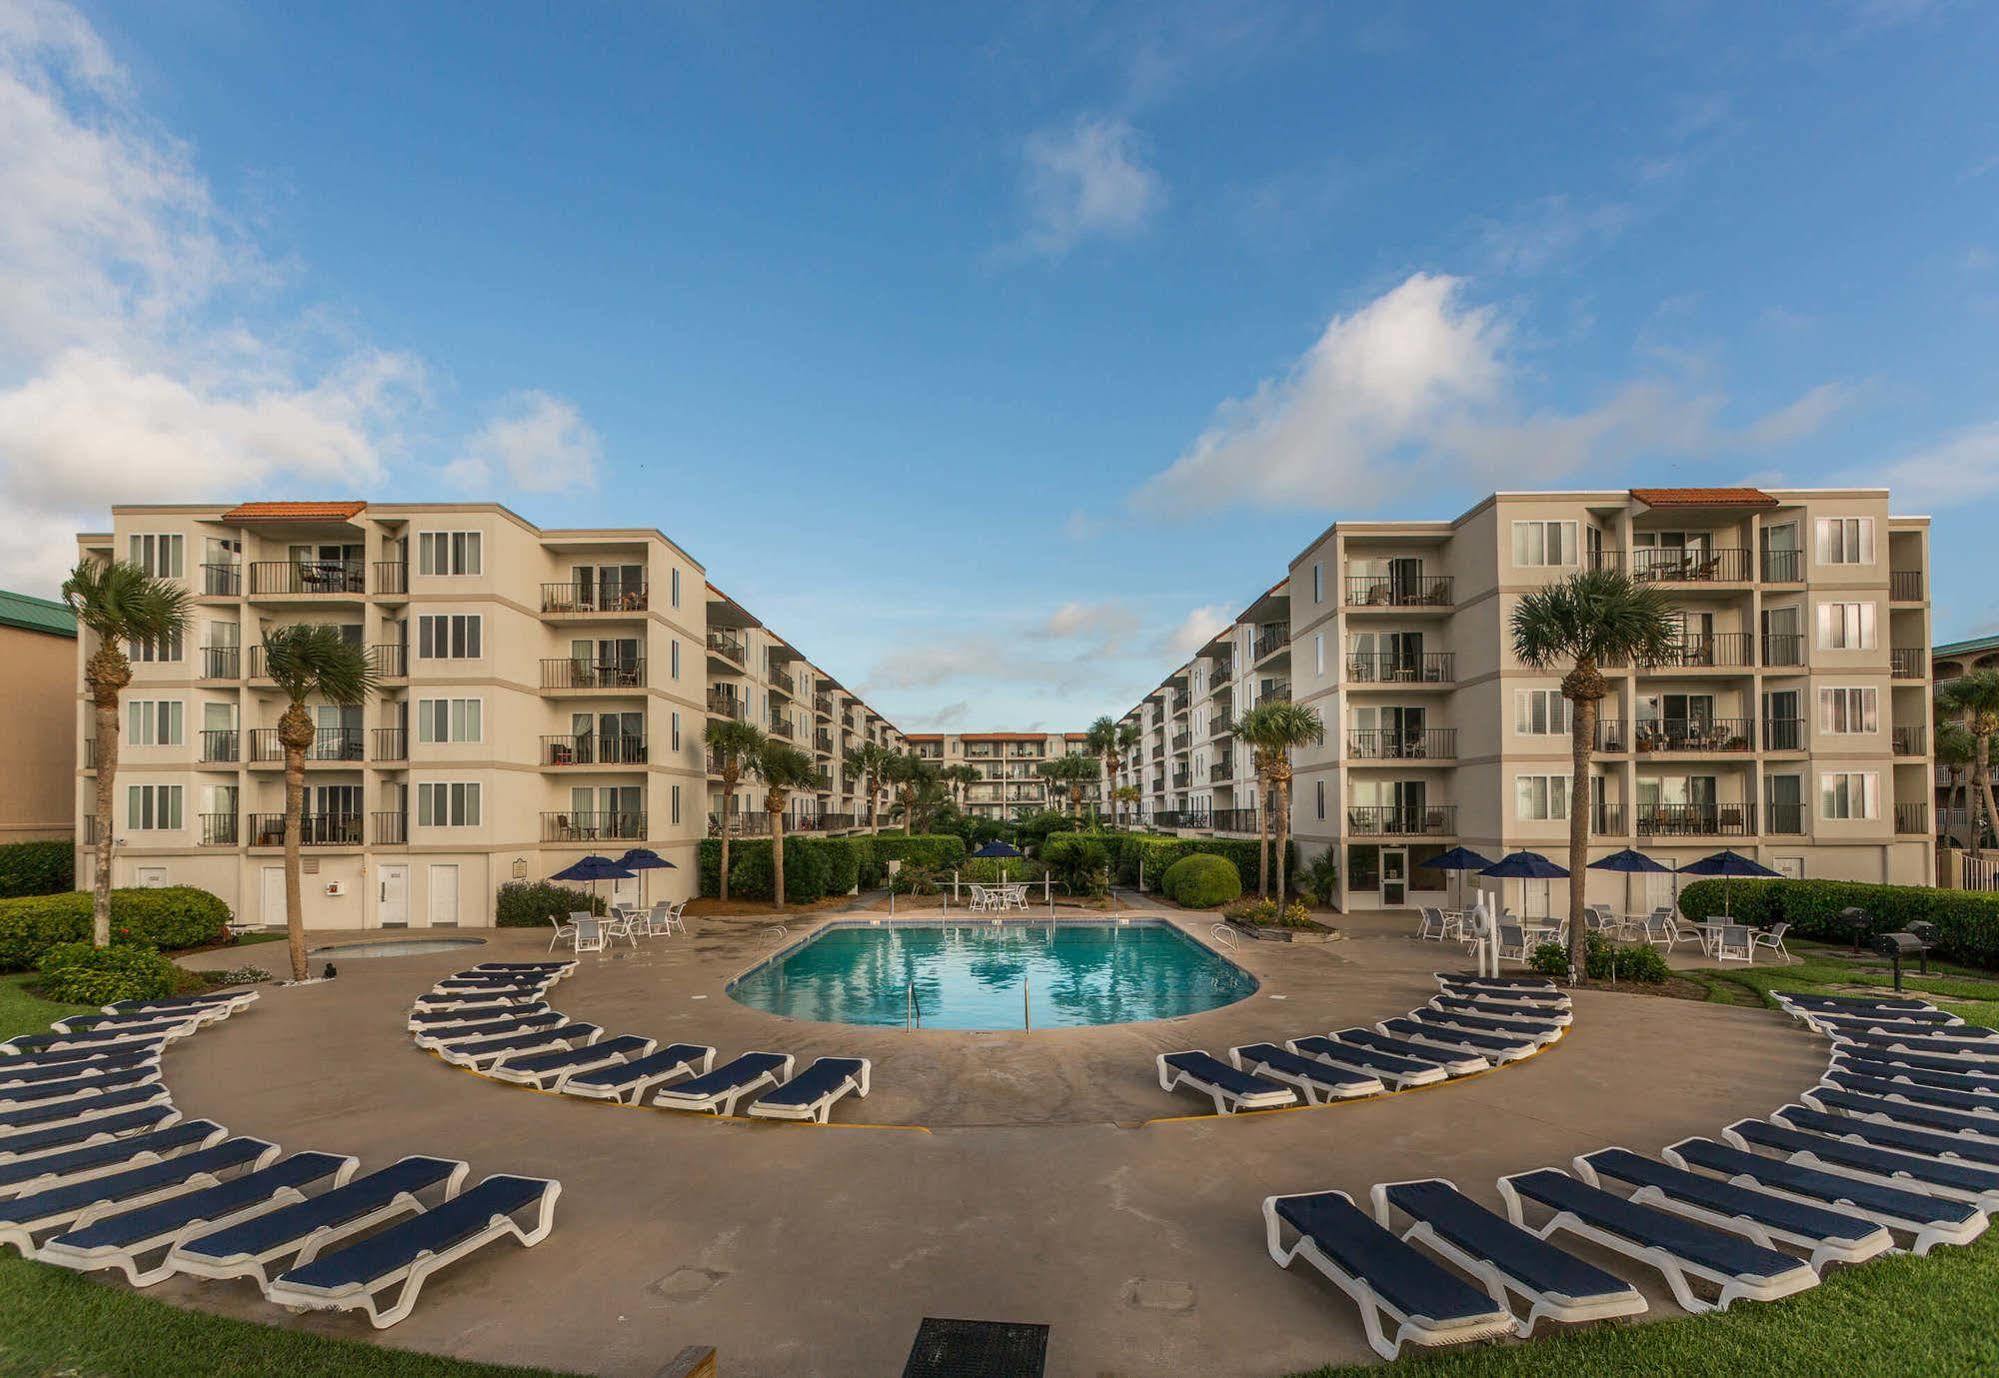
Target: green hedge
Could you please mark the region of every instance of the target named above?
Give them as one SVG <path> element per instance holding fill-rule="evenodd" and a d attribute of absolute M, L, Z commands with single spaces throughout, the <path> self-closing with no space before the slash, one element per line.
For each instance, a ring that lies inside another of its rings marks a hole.
<path fill-rule="evenodd" d="M 827 840 L 819 838 L 786 838 L 784 872 L 787 903 L 812 903 L 826 896 L 832 867 Z M 739 852 L 732 846 L 730 888 L 732 898 L 769 901 L 775 898 L 773 848 L 767 844 Z"/>
<path fill-rule="evenodd" d="M 875 889 L 884 883 L 886 861 L 892 857 L 904 860 L 907 865 L 944 869 L 964 861 L 965 839 L 955 835 L 909 837 L 894 833 L 875 837 L 863 835 L 843 837 L 791 836 L 785 838 L 787 902 L 811 902 L 828 895 L 845 895 L 859 886 Z M 767 900 L 773 897 L 769 838 L 740 838 L 731 840 L 731 898 Z M 699 894 L 711 898 L 719 896 L 720 839 L 710 838 L 700 842 L 697 855 Z"/>
<path fill-rule="evenodd" d="M 1139 881 L 1141 858 L 1146 889 L 1158 890 L 1165 870 L 1183 857 L 1196 854 L 1221 856 L 1235 865 L 1243 892 L 1254 891 L 1258 881 L 1258 843 L 1257 839 L 1193 838 L 1164 837 L 1150 834 L 1113 832 L 1096 835 L 1111 851 L 1115 880 L 1118 885 L 1136 886 Z M 1297 843 L 1287 843 L 1288 874 L 1296 875 Z M 1277 848 L 1273 839 L 1270 848 L 1271 882 L 1274 886 Z"/>
<path fill-rule="evenodd" d="M 1213 908 L 1233 901 L 1240 897 L 1243 888 L 1235 867 L 1228 859 L 1214 854 L 1197 852 L 1174 863 L 1162 877 L 1161 887 L 1168 896 L 1183 907 L 1201 909 Z"/>
<path fill-rule="evenodd" d="M 1107 892 L 1111 863 L 1110 850 L 1103 837 L 1091 834 L 1052 835 L 1043 847 L 1042 853 L 1055 877 L 1066 883 L 1072 895 L 1097 897 Z"/>
<path fill-rule="evenodd" d="M 930 835 L 884 834 L 871 836 L 863 835 L 851 839 L 861 848 L 860 883 L 865 888 L 875 888 L 886 883 L 886 863 L 890 860 L 902 860 L 906 866 L 943 873 L 966 862 L 968 851 L 964 838 L 954 834 Z"/>
<path fill-rule="evenodd" d="M 227 905 L 214 894 L 192 887 L 114 889 L 111 899 L 112 940 L 143 943 L 166 951 L 206 945 L 226 938 L 231 914 Z M 45 951 L 61 943 L 90 941 L 91 933 L 92 895 L 73 891 L 61 894 L 0 900 L 0 971 L 35 968 Z"/>
<path fill-rule="evenodd" d="M 1903 930 L 1913 921 L 1928 921 L 1939 929 L 1934 954 L 1942 960 L 1999 969 L 1999 893 L 1823 880 L 1703 880 L 1691 883 L 1680 891 L 1680 911 L 1695 923 L 1722 913 L 1725 883 L 1730 914 L 1736 921 L 1761 927 L 1787 921 L 1796 936 L 1848 943 L 1853 935 L 1838 918 L 1840 911 L 1851 906 L 1864 910 L 1872 920 L 1863 941 L 1884 933 Z"/>
<path fill-rule="evenodd" d="M 7 898 L 56 894 L 74 890 L 74 841 L 65 839 L 52 841 L 33 841 L 0 845 L 0 897 Z"/>
<path fill-rule="evenodd" d="M 172 994 L 176 986 L 176 967 L 149 945 L 120 941 L 100 950 L 87 941 L 59 943 L 44 952 L 39 962 L 41 994 L 47 999 L 60 1002 L 100 1006 L 123 1000 L 163 998 Z"/>
<path fill-rule="evenodd" d="M 498 927 L 544 927 L 552 917 L 564 921 L 571 912 L 586 912 L 601 915 L 608 911 L 607 901 L 585 890 L 546 881 L 530 882 L 510 882 L 502 883 L 496 899 L 495 922 Z"/>

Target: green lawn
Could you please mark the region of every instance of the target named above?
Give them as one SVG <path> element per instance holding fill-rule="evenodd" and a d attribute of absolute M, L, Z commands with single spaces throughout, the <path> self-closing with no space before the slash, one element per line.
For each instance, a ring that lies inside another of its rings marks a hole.
<path fill-rule="evenodd" d="M 1870 951 L 1855 955 L 1849 947 L 1801 942 L 1789 945 L 1801 963 L 1785 966 L 1772 965 L 1736 966 L 1677 973 L 1706 986 L 1709 1000 L 1740 1003 L 1744 1000 L 1770 1004 L 1770 991 L 1838 990 L 1855 987 L 1886 987 L 1892 984 L 1892 969 L 1884 959 Z M 1906 994 L 1922 996 L 1971 1023 L 1999 1027 L 1999 978 L 1967 968 L 1938 963 L 1927 976 L 1905 966 L 1903 980 Z"/>

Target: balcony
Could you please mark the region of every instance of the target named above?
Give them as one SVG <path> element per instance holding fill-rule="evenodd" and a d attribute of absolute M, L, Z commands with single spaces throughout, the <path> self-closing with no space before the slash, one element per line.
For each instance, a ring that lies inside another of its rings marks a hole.
<path fill-rule="evenodd" d="M 1805 831 L 1805 806 L 1801 803 L 1766 802 L 1764 806 L 1764 832 L 1769 835 L 1790 836 L 1802 836 Z"/>
<path fill-rule="evenodd" d="M 1212 813 L 1202 810 L 1160 810 L 1154 814 L 1153 825 L 1163 829 L 1181 829 L 1199 830 L 1210 828 Z"/>
<path fill-rule="evenodd" d="M 1351 806 L 1346 809 L 1348 833 L 1355 836 L 1450 836 L 1456 831 L 1456 805 L 1416 806 L 1390 804 Z"/>
<path fill-rule="evenodd" d="M 1745 582 L 1750 581 L 1752 552 L 1746 548 L 1676 549 L 1641 547 L 1632 551 L 1632 577 L 1639 582 L 1699 583 Z"/>
<path fill-rule="evenodd" d="M 404 811 L 382 811 L 371 814 L 371 831 L 374 844 L 380 846 L 403 846 L 408 844 L 408 817 Z"/>
<path fill-rule="evenodd" d="M 241 650 L 240 646 L 204 646 L 200 648 L 199 677 L 205 679 L 236 679 L 240 676 Z"/>
<path fill-rule="evenodd" d="M 1802 634 L 1766 634 L 1761 637 L 1761 661 L 1765 668 L 1802 667 L 1805 663 L 1805 639 Z"/>
<path fill-rule="evenodd" d="M 1163 743 L 1155 743 L 1151 749 L 1151 758 L 1156 761 L 1163 760 L 1165 753 L 1165 747 Z"/>
<path fill-rule="evenodd" d="M 375 561 L 371 567 L 374 592 L 380 596 L 402 596 L 408 593 L 408 564 L 403 561 Z"/>
<path fill-rule="evenodd" d="M 1260 662 L 1270 655 L 1289 644 L 1291 638 L 1289 627 L 1268 627 L 1258 634 L 1253 645 L 1253 657 L 1255 661 Z"/>
<path fill-rule="evenodd" d="M 647 738 L 642 734 L 614 733 L 545 735 L 541 737 L 541 764 L 551 767 L 644 765 L 648 760 Z"/>
<path fill-rule="evenodd" d="M 1233 673 L 1233 655 L 1227 651 L 1210 657 L 1212 663 L 1214 667 L 1214 680 L 1218 685 L 1225 682 L 1231 678 Z"/>
<path fill-rule="evenodd" d="M 1389 729 L 1352 730 L 1347 733 L 1347 754 L 1352 760 L 1425 760 L 1451 759 L 1455 757 L 1456 728 L 1428 728 L 1404 731 Z"/>
<path fill-rule="evenodd" d="M 834 748 L 833 734 L 824 729 L 816 729 L 814 736 L 814 742 L 817 752 L 824 754 L 831 754 Z"/>
<path fill-rule="evenodd" d="M 1754 749 L 1753 720 L 1741 718 L 1642 719 L 1635 724 L 1634 746 L 1637 753 L 1701 753 L 1748 752 Z"/>
<path fill-rule="evenodd" d="M 1746 837 L 1756 833 L 1755 806 L 1747 803 L 1641 805 L 1638 812 L 1637 834 L 1643 836 Z"/>
<path fill-rule="evenodd" d="M 739 666 L 746 666 L 747 650 L 742 641 L 724 632 L 710 630 L 707 634 L 707 647 L 710 653 Z"/>
<path fill-rule="evenodd" d="M 718 716 L 741 720 L 747 718 L 747 705 L 745 700 L 732 692 L 711 688 L 706 695 L 707 708 L 710 713 Z"/>
<path fill-rule="evenodd" d="M 1923 679 L 1927 673 L 1927 653 L 1919 648 L 1893 648 L 1890 652 L 1891 677 L 1898 679 Z"/>
<path fill-rule="evenodd" d="M 1592 835 L 1619 837 L 1626 835 L 1624 810 L 1622 804 L 1598 801 L 1592 805 L 1590 821 Z"/>
<path fill-rule="evenodd" d="M 1234 774 L 1232 761 L 1225 760 L 1211 765 L 1209 769 L 1209 779 L 1211 783 L 1219 783 L 1231 781 Z"/>
<path fill-rule="evenodd" d="M 645 839 L 647 815 L 643 812 L 612 811 L 608 812 L 542 812 L 542 841 L 550 843 L 592 843 L 602 840 L 640 841 Z"/>
<path fill-rule="evenodd" d="M 733 838 L 768 836 L 771 830 L 770 815 L 760 810 L 752 812 L 732 811 L 726 815 L 729 835 Z M 709 826 L 712 836 L 722 836 L 723 820 L 716 815 L 709 814 Z"/>
<path fill-rule="evenodd" d="M 1213 829 L 1218 832 L 1241 833 L 1256 833 L 1259 829 L 1256 809 L 1252 808 L 1215 809 L 1211 815 Z"/>
<path fill-rule="evenodd" d="M 1357 683 L 1410 684 L 1443 684 L 1455 681 L 1454 652 L 1425 652 L 1412 654 L 1390 653 L 1349 654 L 1347 658 L 1348 680 Z"/>
<path fill-rule="evenodd" d="M 646 685 L 646 662 L 644 658 L 599 662 L 566 658 L 541 660 L 541 688 L 545 690 L 628 690 Z"/>
<path fill-rule="evenodd" d="M 303 754 L 307 762 L 335 762 L 358 763 L 363 760 L 363 730 L 359 728 L 336 728 L 315 729 L 313 741 Z M 250 761 L 254 763 L 282 763 L 286 757 L 278 728 L 255 729 L 250 732 Z"/>
<path fill-rule="evenodd" d="M 1766 718 L 1762 724 L 1764 750 L 1787 752 L 1805 750 L 1805 721 L 1798 718 Z"/>
<path fill-rule="evenodd" d="M 1183 731 L 1174 735 L 1171 740 L 1171 749 L 1175 754 L 1189 749 L 1191 745 L 1191 732 Z"/>
<path fill-rule="evenodd" d="M 569 616 L 592 614 L 621 614 L 647 611 L 649 605 L 647 585 L 642 581 L 630 583 L 610 578 L 601 582 L 557 582 L 541 584 L 541 610 L 544 615 Z"/>
<path fill-rule="evenodd" d="M 360 847 L 363 843 L 362 817 L 359 813 L 307 814 L 300 819 L 300 845 L 312 847 Z M 249 815 L 249 844 L 256 847 L 280 847 L 284 845 L 285 817 L 284 813 L 254 813 Z"/>
<path fill-rule="evenodd" d="M 202 565 L 203 576 L 202 590 L 203 596 L 218 597 L 238 597 L 242 591 L 242 566 L 238 563 L 211 563 Z"/>
<path fill-rule="evenodd" d="M 1891 753 L 1898 756 L 1922 756 L 1927 754 L 1927 731 L 1922 725 L 1912 726 L 1896 726 L 1891 728 Z"/>
<path fill-rule="evenodd" d="M 1266 678 L 1261 681 L 1257 698 L 1257 702 L 1289 702 L 1291 697 L 1291 684 L 1287 681 Z"/>
<path fill-rule="evenodd" d="M 1762 553 L 1761 568 L 1762 581 L 1768 583 L 1797 583 L 1803 580 L 1802 552 L 1797 550 L 1767 550 Z"/>
<path fill-rule="evenodd" d="M 767 679 L 773 691 L 781 693 L 787 697 L 796 697 L 794 677 L 789 673 L 772 668 L 767 671 Z"/>
<path fill-rule="evenodd" d="M 240 733 L 233 729 L 203 729 L 200 734 L 200 760 L 204 763 L 232 763 L 241 760 Z"/>
<path fill-rule="evenodd" d="M 199 814 L 199 844 L 206 847 L 238 846 L 238 817 L 235 813 Z"/>
<path fill-rule="evenodd" d="M 1346 604 L 1351 608 L 1369 607 L 1392 608 L 1449 608 L 1453 601 L 1453 579 L 1449 576 L 1348 576 L 1346 580 Z"/>
<path fill-rule="evenodd" d="M 781 737 L 787 740 L 793 739 L 794 733 L 794 728 L 792 720 L 789 716 L 774 712 L 769 715 L 768 730 L 772 735 Z"/>
<path fill-rule="evenodd" d="M 1643 667 L 1647 671 L 1705 668 L 1735 668 L 1751 666 L 1752 637 L 1745 633 L 1715 633 L 1685 637 L 1658 659 L 1647 662 Z"/>
<path fill-rule="evenodd" d="M 833 710 L 833 704 L 831 696 L 825 693 L 818 693 L 813 696 L 813 706 L 816 716 L 831 718 Z"/>
<path fill-rule="evenodd" d="M 375 674 L 379 680 L 407 678 L 407 647 L 401 644 L 375 644 L 368 647 L 368 655 Z"/>
<path fill-rule="evenodd" d="M 1921 602 L 1923 598 L 1923 574 L 1921 570 L 1893 570 L 1890 574 L 1890 601 L 1903 602 Z"/>
<path fill-rule="evenodd" d="M 1923 802 L 1897 803 L 1894 807 L 1894 830 L 1897 835 L 1927 836 L 1929 830 L 1928 815 L 1928 804 Z"/>
<path fill-rule="evenodd" d="M 373 728 L 371 760 L 382 762 L 406 761 L 408 757 L 408 731 L 403 727 Z"/>
<path fill-rule="evenodd" d="M 255 562 L 249 565 L 251 597 L 332 596 L 350 597 L 365 593 L 364 561 L 356 559 L 275 561 Z"/>
<path fill-rule="evenodd" d="M 1599 717 L 1595 725 L 1594 751 L 1608 753 L 1623 753 L 1631 750 L 1631 724 L 1623 719 Z"/>

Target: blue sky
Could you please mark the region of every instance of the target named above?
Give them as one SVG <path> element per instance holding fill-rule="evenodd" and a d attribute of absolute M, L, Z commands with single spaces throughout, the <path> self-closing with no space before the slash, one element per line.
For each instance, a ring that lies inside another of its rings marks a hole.
<path fill-rule="evenodd" d="M 653 523 L 687 544 L 719 582 L 907 727 L 1068 727 L 1126 705 L 1335 516 L 1451 516 L 1496 486 L 1892 482 L 1900 510 L 1935 514 L 1939 636 L 1999 628 L 1983 545 L 1999 507 L 1999 110 L 1989 96 L 1999 12 L 1973 4 L 1420 6 L 1024 5 L 1020 7 L 0 4 L 0 187 L 0 339 L 0 503 L 19 517 L 0 549 L 0 582 L 43 593 L 111 501 L 252 496 L 495 497 L 542 524 Z"/>

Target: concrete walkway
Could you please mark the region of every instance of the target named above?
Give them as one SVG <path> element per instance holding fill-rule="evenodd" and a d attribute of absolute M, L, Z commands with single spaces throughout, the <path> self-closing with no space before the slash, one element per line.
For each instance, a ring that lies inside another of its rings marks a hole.
<path fill-rule="evenodd" d="M 477 931 L 488 943 L 456 953 L 341 962 L 337 981 L 267 995 L 255 1008 L 169 1051 L 165 1070 L 180 1109 L 297 1148 L 361 1154 L 366 1169 L 416 1151 L 468 1158 L 475 1171 L 553 1175 L 565 1183 L 555 1232 L 532 1252 L 499 1250 L 437 1276 L 414 1316 L 382 1341 L 459 1356 L 620 1375 L 649 1375 L 685 1343 L 717 1345 L 725 1374 L 775 1377 L 895 1374 L 923 1315 L 1050 1323 L 1050 1373 L 1088 1378 L 1166 1374 L 1275 1375 L 1370 1356 L 1351 1305 L 1308 1272 L 1280 1273 L 1264 1254 L 1258 1205 L 1264 1194 L 1341 1187 L 1360 1196 L 1374 1181 L 1443 1174 L 1492 1204 L 1494 1178 L 1616 1142 L 1643 1151 L 1777 1106 L 1814 1081 L 1824 1054 L 1803 1031 L 1777 1014 L 1597 990 L 1579 994 L 1573 1033 L 1544 1056 L 1467 1081 L 1357 1104 L 1229 1119 L 1188 1119 L 1203 1103 L 1158 1092 L 1151 1063 L 1157 1051 L 1299 1035 L 1399 1014 L 1433 995 L 1432 968 L 1461 965 L 1459 949 L 1412 942 L 1406 917 L 1347 917 L 1349 941 L 1323 946 L 1246 943 L 1237 957 L 1264 985 L 1238 1005 L 1174 1021 L 1026 1034 L 883 1030 L 782 1020 L 734 1003 L 722 987 L 771 948 L 767 918 L 700 920 L 696 933 L 584 958 L 581 971 L 554 989 L 557 1008 L 617 1031 L 717 1045 L 723 1058 L 751 1048 L 873 1057 L 875 1094 L 835 1113 L 897 1128 L 788 1126 L 612 1108 L 522 1091 L 451 1069 L 413 1048 L 402 1025 L 408 1002 L 438 976 L 475 962 L 538 956 L 547 942 L 530 931 Z M 365 1323 L 321 1316 L 288 1319 L 244 1287 L 174 1280 L 151 1294 L 252 1319 L 367 1337 Z M 1618 1264 L 1668 1316 L 1680 1313 L 1628 1265 Z M 385 935 L 314 935 L 320 946 Z"/>

